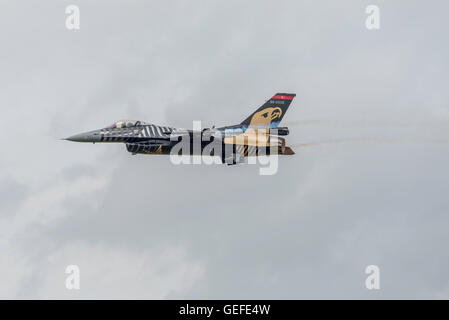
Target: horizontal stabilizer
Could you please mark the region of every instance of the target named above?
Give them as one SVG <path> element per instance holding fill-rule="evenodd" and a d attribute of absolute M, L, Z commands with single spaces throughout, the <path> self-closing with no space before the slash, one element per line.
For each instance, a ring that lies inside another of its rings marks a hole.
<path fill-rule="evenodd" d="M 285 150 L 283 154 L 286 155 L 292 155 L 296 153 L 291 149 L 291 148 L 287 146 L 286 148 L 285 146 Z"/>

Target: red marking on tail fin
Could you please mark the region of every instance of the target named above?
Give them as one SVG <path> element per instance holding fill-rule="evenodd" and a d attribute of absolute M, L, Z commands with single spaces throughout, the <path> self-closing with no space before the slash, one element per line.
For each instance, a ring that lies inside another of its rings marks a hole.
<path fill-rule="evenodd" d="M 293 100 L 295 96 L 278 95 L 277 95 L 275 95 L 271 98 L 274 99 L 289 100 Z"/>

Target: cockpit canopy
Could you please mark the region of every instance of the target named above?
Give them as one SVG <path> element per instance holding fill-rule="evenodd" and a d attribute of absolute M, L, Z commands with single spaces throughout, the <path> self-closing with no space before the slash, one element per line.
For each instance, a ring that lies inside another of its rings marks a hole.
<path fill-rule="evenodd" d="M 120 128 L 129 128 L 141 125 L 141 121 L 131 120 L 119 120 L 121 121 L 117 121 L 111 125 L 105 128 L 111 129 Z"/>

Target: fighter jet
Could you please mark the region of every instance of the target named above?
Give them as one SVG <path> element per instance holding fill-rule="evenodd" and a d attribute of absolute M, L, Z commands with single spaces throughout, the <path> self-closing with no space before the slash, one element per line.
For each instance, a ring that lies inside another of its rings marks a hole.
<path fill-rule="evenodd" d="M 244 162 L 246 157 L 275 154 L 288 155 L 294 154 L 293 150 L 286 145 L 285 138 L 281 137 L 289 134 L 289 127 L 278 127 L 296 94 L 284 93 L 276 93 L 252 114 L 239 124 L 217 128 L 213 127 L 200 130 L 190 130 L 157 125 L 137 120 L 120 120 L 105 128 L 74 135 L 65 139 L 70 141 L 79 142 L 102 143 L 125 143 L 128 152 L 134 154 L 166 155 L 170 154 L 187 155 L 219 156 L 222 163 L 232 165 Z"/>

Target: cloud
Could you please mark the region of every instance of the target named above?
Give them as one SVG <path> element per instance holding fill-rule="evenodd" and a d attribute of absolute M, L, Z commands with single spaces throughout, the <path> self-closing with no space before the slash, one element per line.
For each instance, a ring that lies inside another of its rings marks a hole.
<path fill-rule="evenodd" d="M 22 292 L 21 298 L 34 297 L 41 299 L 75 299 L 79 298 L 90 299 L 104 298 L 109 299 L 162 299 L 174 293 L 182 294 L 198 280 L 203 272 L 201 263 L 188 260 L 182 247 L 162 247 L 152 251 L 140 250 L 133 250 L 126 248 L 97 245 L 74 242 L 55 251 L 46 257 L 45 262 L 40 264 L 40 269 L 34 270 L 35 280 L 28 282 Z M 68 276 L 64 271 L 67 265 L 75 264 L 79 266 L 81 281 L 79 290 L 68 290 L 62 285 Z"/>
<path fill-rule="evenodd" d="M 446 124 L 449 107 L 446 89 L 448 44 L 438 34 L 447 27 L 447 4 L 428 6 L 416 0 L 404 5 L 381 1 L 381 30 L 369 31 L 364 28 L 365 6 L 358 1 L 336 2 L 256 1 L 243 6 L 240 1 L 185 3 L 177 1 L 154 2 L 78 1 L 81 11 L 81 30 L 72 33 L 64 28 L 64 3 L 45 2 L 31 12 L 27 3 L 9 4 L 0 12 L 6 49 L 0 53 L 1 115 L 3 153 L 0 158 L 0 275 L 0 297 L 9 298 L 349 298 L 444 298 L 448 286 L 447 221 L 448 202 L 446 198 L 448 150 L 445 144 L 425 142 L 449 138 Z M 289 144 L 345 139 L 353 142 L 295 148 L 296 156 L 280 158 L 279 172 L 273 176 L 259 176 L 257 166 L 174 166 L 163 156 L 131 156 L 121 144 L 78 144 L 58 140 L 74 133 L 99 128 L 121 118 L 134 118 L 166 125 L 190 127 L 192 120 L 203 120 L 205 125 L 238 124 L 275 92 L 294 91 L 297 95 L 284 120 L 292 124 Z M 81 291 L 70 291 L 65 289 L 65 266 L 77 263 L 81 269 Z M 364 289 L 366 265 L 378 264 L 381 272 L 381 291 L 375 292 Z M 376 143 L 385 138 L 392 143 Z"/>

